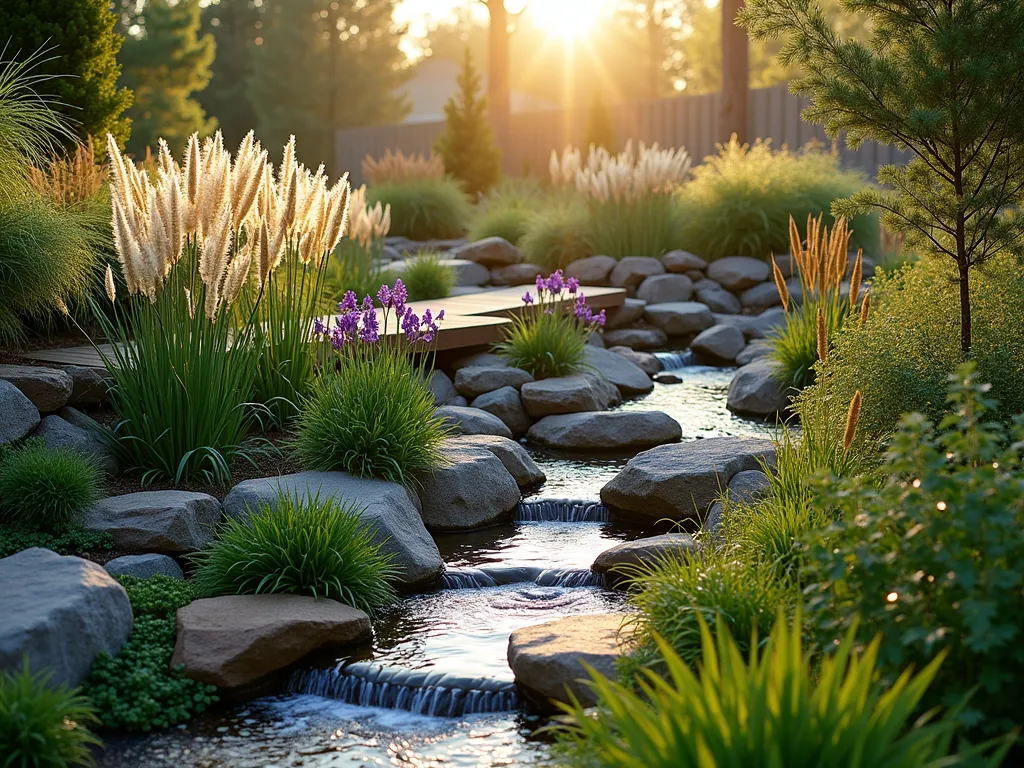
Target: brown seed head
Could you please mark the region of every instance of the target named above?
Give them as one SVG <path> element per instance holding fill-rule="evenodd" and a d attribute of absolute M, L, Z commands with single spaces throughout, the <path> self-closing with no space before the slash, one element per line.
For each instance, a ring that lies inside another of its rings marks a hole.
<path fill-rule="evenodd" d="M 862 399 L 861 391 L 857 389 L 849 405 L 846 421 L 843 441 L 844 451 L 848 452 L 853 444 L 855 437 L 860 414 Z"/>

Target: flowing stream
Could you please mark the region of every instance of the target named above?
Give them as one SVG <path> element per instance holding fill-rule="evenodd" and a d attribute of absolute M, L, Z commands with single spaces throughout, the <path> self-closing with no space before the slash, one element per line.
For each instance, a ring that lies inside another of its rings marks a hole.
<path fill-rule="evenodd" d="M 629 456 L 574 456 L 530 449 L 549 480 L 519 507 L 513 523 L 495 528 L 435 537 L 448 570 L 440 590 L 407 597 L 375 619 L 373 646 L 330 666 L 296 670 L 283 693 L 231 709 L 210 713 L 184 726 L 150 735 L 111 737 L 97 764 L 114 768 L 149 766 L 256 768 L 294 766 L 527 766 L 541 761 L 548 743 L 534 732 L 543 722 L 522 703 L 506 659 L 509 634 L 517 629 L 566 616 L 627 611 L 623 594 L 604 589 L 603 580 L 589 569 L 597 554 L 622 541 L 642 537 L 646 532 L 614 526 L 599 499 L 599 489 L 623 467 Z M 656 384 L 653 393 L 623 403 L 621 410 L 663 410 L 682 424 L 684 440 L 726 435 L 772 436 L 770 426 L 737 418 L 725 409 L 725 395 L 733 370 L 688 365 L 687 353 L 659 353 L 664 365 L 683 381 L 677 384 Z"/>

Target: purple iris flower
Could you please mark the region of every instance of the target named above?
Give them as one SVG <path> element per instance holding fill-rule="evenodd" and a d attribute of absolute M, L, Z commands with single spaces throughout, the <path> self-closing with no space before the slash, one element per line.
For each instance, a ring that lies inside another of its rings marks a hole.
<path fill-rule="evenodd" d="M 603 308 L 595 318 L 595 320 L 599 326 L 604 326 L 606 321 L 606 312 Z"/>
<path fill-rule="evenodd" d="M 580 284 L 578 279 L 574 277 L 569 277 L 566 281 L 566 287 L 570 295 L 574 295 L 579 288 Z"/>
<path fill-rule="evenodd" d="M 362 327 L 359 334 L 360 340 L 364 343 L 377 343 L 379 340 L 379 325 L 376 312 L 373 308 L 371 300 L 371 305 L 369 309 L 364 310 L 362 314 Z"/>
<path fill-rule="evenodd" d="M 372 310 L 374 306 L 372 299 L 369 295 L 364 297 L 362 304 L 362 311 L 365 312 Z"/>
<path fill-rule="evenodd" d="M 392 297 L 393 305 L 399 315 L 404 314 L 406 303 L 408 299 L 407 289 L 401 279 L 397 277 L 392 292 Z"/>
<path fill-rule="evenodd" d="M 346 293 L 342 301 L 338 306 L 338 311 L 341 313 L 345 313 L 352 312 L 357 310 L 357 297 L 354 291 L 349 290 Z"/>
<path fill-rule="evenodd" d="M 534 298 L 528 290 L 521 299 L 527 305 L 532 305 L 534 302 Z"/>
<path fill-rule="evenodd" d="M 321 336 L 327 334 L 327 328 L 319 318 L 315 318 L 313 325 L 313 334 Z"/>
<path fill-rule="evenodd" d="M 380 287 L 377 293 L 377 298 L 382 307 L 386 308 L 390 307 L 392 299 L 392 295 L 390 287 L 384 283 Z"/>
<path fill-rule="evenodd" d="M 563 276 L 562 270 L 559 269 L 550 275 L 547 281 L 547 288 L 551 293 L 556 295 L 561 293 L 564 287 Z"/>
<path fill-rule="evenodd" d="M 535 282 L 538 298 L 541 299 L 547 287 L 547 283 L 542 276 L 538 274 L 536 278 Z"/>

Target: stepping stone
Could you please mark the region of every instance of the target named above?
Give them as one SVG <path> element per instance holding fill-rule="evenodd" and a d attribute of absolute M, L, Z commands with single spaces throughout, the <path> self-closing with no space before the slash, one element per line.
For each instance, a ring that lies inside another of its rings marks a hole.
<path fill-rule="evenodd" d="M 508 428 L 515 438 L 525 434 L 532 424 L 532 420 L 524 407 L 518 390 L 510 385 L 481 395 L 472 401 L 471 407 L 483 410 L 499 418 Z"/>
<path fill-rule="evenodd" d="M 690 349 L 699 355 L 713 362 L 732 363 L 745 346 L 746 342 L 741 330 L 733 325 L 719 324 L 700 332 L 690 343 Z"/>
<path fill-rule="evenodd" d="M 113 539 L 115 549 L 131 552 L 151 552 L 177 554 L 199 550 L 213 539 L 215 528 L 222 516 L 221 503 L 208 494 L 174 490 L 140 492 L 111 497 L 102 500 L 84 513 L 83 526 L 88 530 L 109 533 Z"/>
<path fill-rule="evenodd" d="M 625 346 L 616 346 L 607 350 L 624 358 L 640 369 L 645 374 L 649 377 L 652 377 L 663 370 L 663 365 L 659 359 L 654 355 L 646 352 L 635 350 Z"/>
<path fill-rule="evenodd" d="M 526 436 L 530 442 L 565 450 L 606 450 L 615 451 L 638 450 L 677 441 L 681 438 L 681 426 L 667 414 L 657 411 L 617 411 L 581 413 L 547 416 L 533 425 Z"/>
<path fill-rule="evenodd" d="M 619 403 L 621 398 L 618 389 L 605 378 L 595 373 L 585 373 L 569 376 L 545 379 L 524 384 L 520 393 L 526 411 L 534 418 L 540 418 L 547 415 L 605 410 Z"/>

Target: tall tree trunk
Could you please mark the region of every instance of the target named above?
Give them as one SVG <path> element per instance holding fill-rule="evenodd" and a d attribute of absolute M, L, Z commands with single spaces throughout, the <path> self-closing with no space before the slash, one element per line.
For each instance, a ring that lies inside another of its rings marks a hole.
<path fill-rule="evenodd" d="M 966 361 L 971 358 L 972 334 L 972 312 L 969 289 L 969 268 L 961 264 L 959 268 L 959 289 L 961 324 L 961 351 L 962 359 Z"/>
<path fill-rule="evenodd" d="M 509 52 L 508 13 L 504 6 L 503 0 L 485 0 L 490 16 L 489 33 L 488 109 L 494 129 L 496 141 L 503 154 L 507 154 L 508 148 L 510 113 Z"/>
<path fill-rule="evenodd" d="M 735 18 L 744 5 L 743 0 L 723 0 L 721 25 L 722 75 L 721 102 L 719 120 L 719 133 L 722 140 L 727 142 L 734 133 L 740 142 L 746 141 L 747 125 L 747 105 L 749 85 L 749 64 L 748 37 L 745 29 L 735 24 Z"/>

